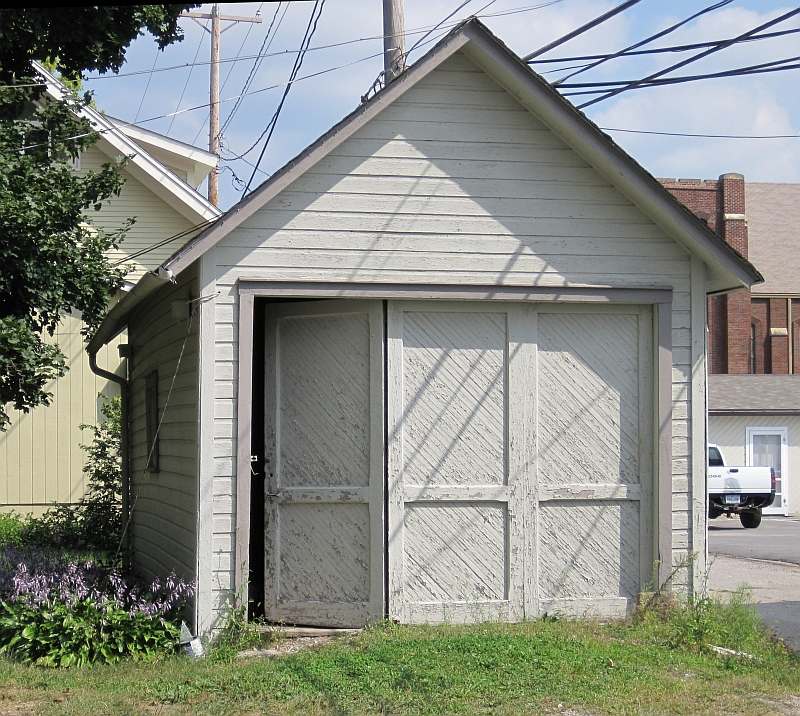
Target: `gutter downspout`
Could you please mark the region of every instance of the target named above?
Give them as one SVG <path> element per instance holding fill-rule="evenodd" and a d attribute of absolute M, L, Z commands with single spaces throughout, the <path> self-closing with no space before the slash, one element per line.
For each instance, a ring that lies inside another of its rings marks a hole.
<path fill-rule="evenodd" d="M 130 475 L 129 452 L 129 415 L 128 406 L 129 398 L 128 394 L 129 386 L 128 366 L 129 358 L 125 358 L 125 377 L 116 374 L 99 367 L 97 363 L 97 351 L 87 347 L 90 369 L 94 374 L 120 386 L 121 404 L 121 427 L 120 450 L 122 473 L 122 503 L 123 525 L 127 525 L 130 517 Z M 124 541 L 127 545 L 129 531 L 125 529 L 124 536 Z"/>

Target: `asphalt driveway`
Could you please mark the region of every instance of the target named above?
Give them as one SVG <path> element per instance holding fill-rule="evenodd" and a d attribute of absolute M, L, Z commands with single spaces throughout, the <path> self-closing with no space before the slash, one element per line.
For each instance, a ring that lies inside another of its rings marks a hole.
<path fill-rule="evenodd" d="M 776 517 L 765 517 L 760 527 L 754 530 L 742 528 L 738 519 L 729 520 L 723 517 L 709 522 L 709 554 L 710 558 L 709 587 L 713 592 L 725 595 L 744 585 L 750 588 L 758 610 L 765 622 L 794 649 L 800 653 L 800 519 Z"/>

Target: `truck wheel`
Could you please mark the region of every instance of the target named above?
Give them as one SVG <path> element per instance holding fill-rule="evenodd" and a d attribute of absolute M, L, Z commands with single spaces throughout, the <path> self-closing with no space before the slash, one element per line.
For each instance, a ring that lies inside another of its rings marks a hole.
<path fill-rule="evenodd" d="M 708 511 L 708 515 L 709 519 L 716 519 L 724 513 L 724 510 L 717 507 L 713 505 L 709 505 Z"/>
<path fill-rule="evenodd" d="M 760 524 L 762 519 L 762 513 L 760 509 L 754 509 L 752 510 L 747 510 L 740 513 L 740 520 L 743 527 L 749 529 L 757 528 Z"/>

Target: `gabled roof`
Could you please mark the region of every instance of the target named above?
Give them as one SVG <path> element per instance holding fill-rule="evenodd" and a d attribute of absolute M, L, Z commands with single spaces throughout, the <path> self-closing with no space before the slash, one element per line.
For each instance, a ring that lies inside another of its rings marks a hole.
<path fill-rule="evenodd" d="M 234 206 L 218 221 L 190 241 L 165 262 L 164 268 L 176 275 L 268 202 L 282 190 L 457 51 L 461 51 L 534 114 L 668 234 L 706 262 L 710 271 L 708 284 L 711 292 L 749 286 L 763 280 L 758 271 L 664 189 L 659 182 L 548 83 L 538 75 L 476 18 L 472 18 L 456 27 L 415 64 L 294 158 L 249 196 Z"/>
<path fill-rule="evenodd" d="M 709 292 L 746 287 L 763 280 L 757 270 L 679 202 L 652 176 L 582 113 L 539 76 L 477 19 L 472 18 L 457 26 L 427 53 L 369 100 L 365 102 L 285 165 L 250 195 L 232 207 L 217 221 L 188 242 L 163 264 L 160 272 L 162 276 L 177 276 L 243 222 L 449 58 L 460 51 L 484 71 L 593 167 L 667 234 L 703 260 L 709 269 L 707 284 Z M 98 346 L 121 330 L 129 310 L 127 297 L 115 307 L 90 344 Z"/>
<path fill-rule="evenodd" d="M 186 174 L 186 181 L 196 189 L 217 165 L 217 157 L 212 153 L 204 149 L 185 143 L 162 134 L 110 116 L 108 117 L 129 137 L 142 146 L 157 159 L 171 168 L 175 168 Z"/>
<path fill-rule="evenodd" d="M 125 131 L 112 120 L 90 106 L 83 106 L 78 112 L 79 116 L 87 120 L 92 128 L 99 133 L 97 147 L 111 158 L 117 155 L 128 157 L 126 170 L 162 198 L 168 200 L 165 192 L 173 199 L 172 206 L 181 214 L 194 223 L 212 220 L 220 216 L 222 212 L 161 162 L 155 158 L 140 144 L 127 135 Z M 69 91 L 60 81 L 40 64 L 33 62 L 35 68 L 45 81 L 47 93 L 56 100 L 62 100 Z"/>

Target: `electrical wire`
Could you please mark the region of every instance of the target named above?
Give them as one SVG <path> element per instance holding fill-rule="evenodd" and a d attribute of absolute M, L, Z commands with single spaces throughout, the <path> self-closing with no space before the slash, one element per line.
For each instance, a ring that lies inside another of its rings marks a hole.
<path fill-rule="evenodd" d="M 214 223 L 218 219 L 214 218 L 199 223 L 161 240 L 156 243 L 143 248 L 121 258 L 112 263 L 114 267 L 118 266 L 148 253 L 174 241 L 190 234 L 197 230 L 205 228 Z"/>
<path fill-rule="evenodd" d="M 287 97 L 291 89 L 292 84 L 298 73 L 306 56 L 304 51 L 298 56 L 294 67 L 292 71 L 291 78 L 285 89 L 277 108 L 271 120 L 264 144 L 258 158 L 255 162 L 256 166 L 247 183 L 243 196 L 246 196 L 255 177 L 257 169 L 259 168 L 271 139 Z M 326 0 L 317 0 L 312 11 L 303 41 L 302 46 L 308 47 L 316 31 L 318 23 L 324 9 Z M 314 13 L 319 5 L 319 9 L 315 18 Z"/>
<path fill-rule="evenodd" d="M 134 122 L 137 121 L 150 86 L 153 74 L 155 71 L 159 55 L 159 49 L 160 48 L 156 47 L 156 52 L 154 60 L 153 65 L 148 76 L 145 88 L 140 100 L 135 117 Z"/>
<path fill-rule="evenodd" d="M 176 110 L 179 110 L 193 73 L 194 69 L 194 64 L 192 64 L 183 87 L 178 101 L 176 105 Z M 202 30 L 200 36 L 200 40 L 197 46 L 193 62 L 196 62 L 205 39 L 207 32 L 208 24 L 207 20 L 202 26 Z M 176 116 L 174 114 L 170 121 L 166 134 L 169 135 L 173 127 Z"/>
<path fill-rule="evenodd" d="M 800 139 L 800 134 L 752 135 L 724 134 L 676 132 L 649 130 L 643 130 L 614 127 L 598 127 L 604 131 L 675 137 L 734 139 L 763 140 L 780 139 Z"/>
<path fill-rule="evenodd" d="M 721 0 L 721 1 L 707 7 L 676 23 L 632 45 L 627 46 L 618 52 L 596 60 L 589 64 L 585 65 L 566 75 L 552 84 L 556 86 L 562 85 L 565 81 L 575 76 L 592 69 L 612 59 L 618 58 L 626 52 L 634 50 L 671 33 L 701 16 L 714 11 L 732 3 L 734 0 Z"/>
<path fill-rule="evenodd" d="M 251 33 L 255 23 L 248 23 L 247 31 L 237 53 L 235 58 L 233 58 L 232 63 L 228 68 L 225 77 L 222 82 L 220 92 L 222 92 L 226 86 L 236 65 L 242 58 L 241 56 L 245 45 Z M 191 144 L 196 144 L 200 135 L 204 130 L 210 118 L 206 117 L 191 140 Z M 259 17 L 264 4 L 263 1 L 256 11 L 255 16 Z"/>
<path fill-rule="evenodd" d="M 528 62 L 532 59 L 541 55 L 594 28 L 605 22 L 620 13 L 639 3 L 642 0 L 626 0 L 626 1 L 604 13 L 596 17 L 535 51 L 524 56 L 523 61 Z"/>
<path fill-rule="evenodd" d="M 523 6 L 493 13 L 475 13 L 476 18 L 487 18 L 502 17 L 530 12 L 564 2 L 568 0 L 550 0 L 550 2 Z M 312 52 L 346 46 L 359 43 L 385 39 L 385 35 L 373 35 L 339 42 L 309 47 L 307 52 Z M 270 53 L 250 55 L 234 58 L 224 58 L 219 60 L 219 64 L 253 59 L 277 57 L 288 54 L 299 54 L 300 49 L 286 49 Z M 113 73 L 83 77 L 84 81 L 89 81 L 113 79 L 136 76 L 147 74 L 151 70 L 143 69 L 120 73 Z M 155 72 L 173 71 L 189 67 L 193 63 L 183 63 L 154 69 Z M 427 32 L 433 26 L 423 26 L 402 32 L 402 36 L 406 37 Z M 462 21 L 441 25 L 441 28 L 453 28 Z M 194 63 L 198 66 L 210 65 L 212 61 L 201 61 Z"/>
<path fill-rule="evenodd" d="M 244 93 L 248 92 L 262 64 L 267 52 L 271 46 L 280 29 L 289 7 L 288 3 L 285 4 L 282 15 L 276 27 L 275 21 L 283 3 L 279 2 L 266 33 L 257 57 L 242 87 L 242 93 L 221 126 L 220 133 L 222 135 L 230 124 L 243 102 Z M 273 26 L 275 26 L 274 34 L 272 32 Z"/>
<path fill-rule="evenodd" d="M 636 89 L 682 83 L 707 79 L 741 76 L 742 75 L 797 69 L 800 65 L 787 63 L 800 61 L 800 55 L 787 58 L 718 72 L 656 79 L 650 82 L 638 84 Z M 612 86 L 623 86 L 632 84 L 635 80 L 588 82 L 566 83 L 562 84 L 561 88 L 577 88 L 600 87 L 604 88 L 587 91 L 563 93 L 563 96 L 569 96 L 607 92 Z"/>
<path fill-rule="evenodd" d="M 624 86 L 610 91 L 599 97 L 594 98 L 578 106 L 580 110 L 610 98 L 658 78 L 672 71 L 697 61 L 722 50 L 753 35 L 800 13 L 800 8 L 796 8 L 739 35 L 716 45 L 659 71 L 651 74 L 646 77 Z"/>

